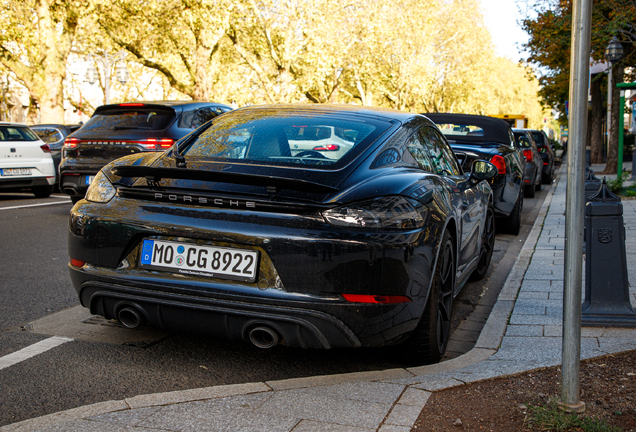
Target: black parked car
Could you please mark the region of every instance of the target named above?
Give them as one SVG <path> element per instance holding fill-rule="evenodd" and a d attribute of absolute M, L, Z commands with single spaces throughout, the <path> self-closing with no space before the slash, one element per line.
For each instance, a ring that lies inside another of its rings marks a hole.
<path fill-rule="evenodd" d="M 555 177 L 555 163 L 554 142 L 548 138 L 544 131 L 527 129 L 527 131 L 530 133 L 535 143 L 543 161 L 542 180 L 543 184 L 551 184 Z"/>
<path fill-rule="evenodd" d="M 79 129 L 81 125 L 44 124 L 38 124 L 30 127 L 40 138 L 44 142 L 49 146 L 55 167 L 56 176 L 56 185 L 59 184 L 59 175 L 58 173 L 61 160 L 61 153 L 66 137 Z"/>
<path fill-rule="evenodd" d="M 118 320 L 131 329 L 145 322 L 165 328 L 208 332 L 267 348 L 281 343 L 288 346 L 314 348 L 380 346 L 404 342 L 404 353 L 414 362 L 436 362 L 444 355 L 449 337 L 453 298 L 469 278 L 482 278 L 488 269 L 494 245 L 494 215 L 489 180 L 498 170 L 489 162 L 474 160 L 470 174 L 464 173 L 437 127 L 422 115 L 359 107 L 319 105 L 284 105 L 241 108 L 217 118 L 162 153 L 139 153 L 116 160 L 103 168 L 92 182 L 84 200 L 76 204 L 70 214 L 69 248 L 71 277 L 82 304 L 96 314 Z M 309 151 L 304 140 L 315 140 L 310 131 L 318 127 L 335 129 L 335 135 L 349 142 L 346 152 L 323 150 L 331 145 L 320 142 Z"/>
<path fill-rule="evenodd" d="M 492 117 L 475 115 L 439 113 L 424 114 L 438 125 L 445 136 L 460 162 L 465 169 L 469 168 L 474 160 L 483 159 L 492 162 L 498 169 L 498 174 L 490 183 L 493 190 L 495 215 L 499 218 L 497 225 L 501 230 L 515 235 L 519 232 L 521 225 L 521 215 L 523 204 L 523 192 L 524 160 L 522 152 L 513 135 L 510 127 L 506 121 Z"/>
<path fill-rule="evenodd" d="M 535 191 L 539 191 L 541 189 L 542 181 L 542 172 L 543 168 L 541 155 L 540 154 L 530 132 L 524 129 L 513 129 L 514 136 L 522 150 L 525 159 L 524 188 L 525 196 L 531 198 L 535 197 Z"/>
<path fill-rule="evenodd" d="M 178 101 L 161 101 L 157 102 L 137 102 L 106 105 L 98 107 L 91 118 L 81 129 L 67 138 L 63 148 L 62 161 L 59 169 L 61 178 L 60 183 L 60 190 L 70 196 L 74 203 L 83 198 L 89 185 L 98 171 L 106 164 L 114 159 L 134 153 L 163 151 L 169 148 L 178 140 L 218 115 L 231 110 L 229 106 L 215 103 Z"/>

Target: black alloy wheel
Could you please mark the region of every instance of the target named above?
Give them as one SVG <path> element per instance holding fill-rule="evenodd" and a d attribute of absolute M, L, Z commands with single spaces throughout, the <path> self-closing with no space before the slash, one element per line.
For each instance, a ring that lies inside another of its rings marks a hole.
<path fill-rule="evenodd" d="M 487 210 L 486 218 L 484 224 L 484 228 L 482 236 L 482 245 L 480 251 L 479 263 L 477 267 L 470 276 L 469 280 L 476 281 L 483 279 L 487 272 L 493 255 L 495 240 L 495 218 L 493 209 L 490 205 Z"/>
<path fill-rule="evenodd" d="M 407 363 L 419 365 L 437 363 L 442 359 L 446 352 L 450 335 L 455 279 L 455 252 L 452 239 L 449 233 L 446 229 L 442 239 L 429 296 L 418 326 L 402 346 L 402 357 Z"/>

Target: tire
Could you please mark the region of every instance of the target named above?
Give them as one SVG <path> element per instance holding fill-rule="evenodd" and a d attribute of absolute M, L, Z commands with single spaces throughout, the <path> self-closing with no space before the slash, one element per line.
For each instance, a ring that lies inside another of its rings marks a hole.
<path fill-rule="evenodd" d="M 75 204 L 82 199 L 84 198 L 80 196 L 72 196 L 70 197 L 73 204 Z"/>
<path fill-rule="evenodd" d="M 534 198 L 535 196 L 535 185 L 526 185 L 528 186 L 524 186 L 524 196 L 528 198 Z"/>
<path fill-rule="evenodd" d="M 514 235 L 518 235 L 521 227 L 521 215 L 523 207 L 523 203 L 524 195 L 523 191 L 520 191 L 518 198 L 510 214 L 507 218 L 503 220 L 502 229 L 503 227 L 503 232 Z"/>
<path fill-rule="evenodd" d="M 548 175 L 542 176 L 542 180 L 543 184 L 552 184 L 554 177 L 554 162 L 551 167 L 550 171 Z"/>
<path fill-rule="evenodd" d="M 31 189 L 32 193 L 38 198 L 46 198 L 50 196 L 53 191 L 54 187 L 53 185 L 48 185 L 44 186 L 33 186 Z"/>
<path fill-rule="evenodd" d="M 483 279 L 487 272 L 491 261 L 495 242 L 495 217 L 493 208 L 489 206 L 487 210 L 486 220 L 484 226 L 484 231 L 482 235 L 482 243 L 478 265 L 469 278 L 470 281 L 477 281 Z"/>
<path fill-rule="evenodd" d="M 423 313 L 415 330 L 401 346 L 401 357 L 406 363 L 419 365 L 437 363 L 442 359 L 446 352 L 449 342 L 455 279 L 455 252 L 452 239 L 449 232 L 445 229 L 442 239 L 429 295 Z"/>
<path fill-rule="evenodd" d="M 537 182 L 535 185 L 535 191 L 540 191 L 542 187 L 542 170 L 541 170 L 537 173 L 538 175 Z"/>

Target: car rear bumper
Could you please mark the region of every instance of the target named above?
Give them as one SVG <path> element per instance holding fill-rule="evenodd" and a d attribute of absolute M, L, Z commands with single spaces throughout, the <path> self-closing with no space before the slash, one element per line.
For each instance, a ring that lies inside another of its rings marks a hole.
<path fill-rule="evenodd" d="M 204 333 L 236 340 L 249 341 L 249 332 L 256 327 L 267 327 L 276 332 L 284 345 L 293 347 L 327 349 L 338 347 L 383 346 L 399 342 L 416 327 L 419 317 L 415 309 L 424 308 L 420 303 L 409 303 L 393 305 L 369 304 L 353 304 L 337 298 L 287 294 L 278 298 L 231 294 L 221 295 L 190 295 L 178 292 L 169 292 L 144 284 L 136 286 L 128 281 L 123 284 L 116 280 L 102 275 L 95 279 L 90 270 L 82 269 L 69 265 L 72 280 L 78 293 L 81 304 L 89 309 L 91 313 L 115 320 L 123 308 L 134 308 L 143 318 L 143 322 L 168 330 Z"/>
<path fill-rule="evenodd" d="M 42 186 L 52 186 L 55 182 L 55 177 L 9 177 L 7 178 L 0 178 L 0 189 L 17 189 L 33 187 Z"/>

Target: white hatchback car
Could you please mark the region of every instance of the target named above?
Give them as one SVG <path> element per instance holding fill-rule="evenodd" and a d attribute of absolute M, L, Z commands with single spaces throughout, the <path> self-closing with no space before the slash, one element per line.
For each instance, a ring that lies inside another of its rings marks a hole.
<path fill-rule="evenodd" d="M 292 156 L 297 157 L 322 158 L 338 160 L 354 146 L 355 142 L 355 136 L 349 136 L 350 131 L 331 126 L 311 126 L 301 125 L 299 126 L 294 126 L 289 140 L 289 144 Z"/>
<path fill-rule="evenodd" d="M 27 126 L 23 124 L 0 122 L 0 191 L 7 190 L 15 190 L 29 188 L 36 197 L 41 198 L 48 197 L 52 193 L 56 177 L 55 170 L 50 148 Z"/>

